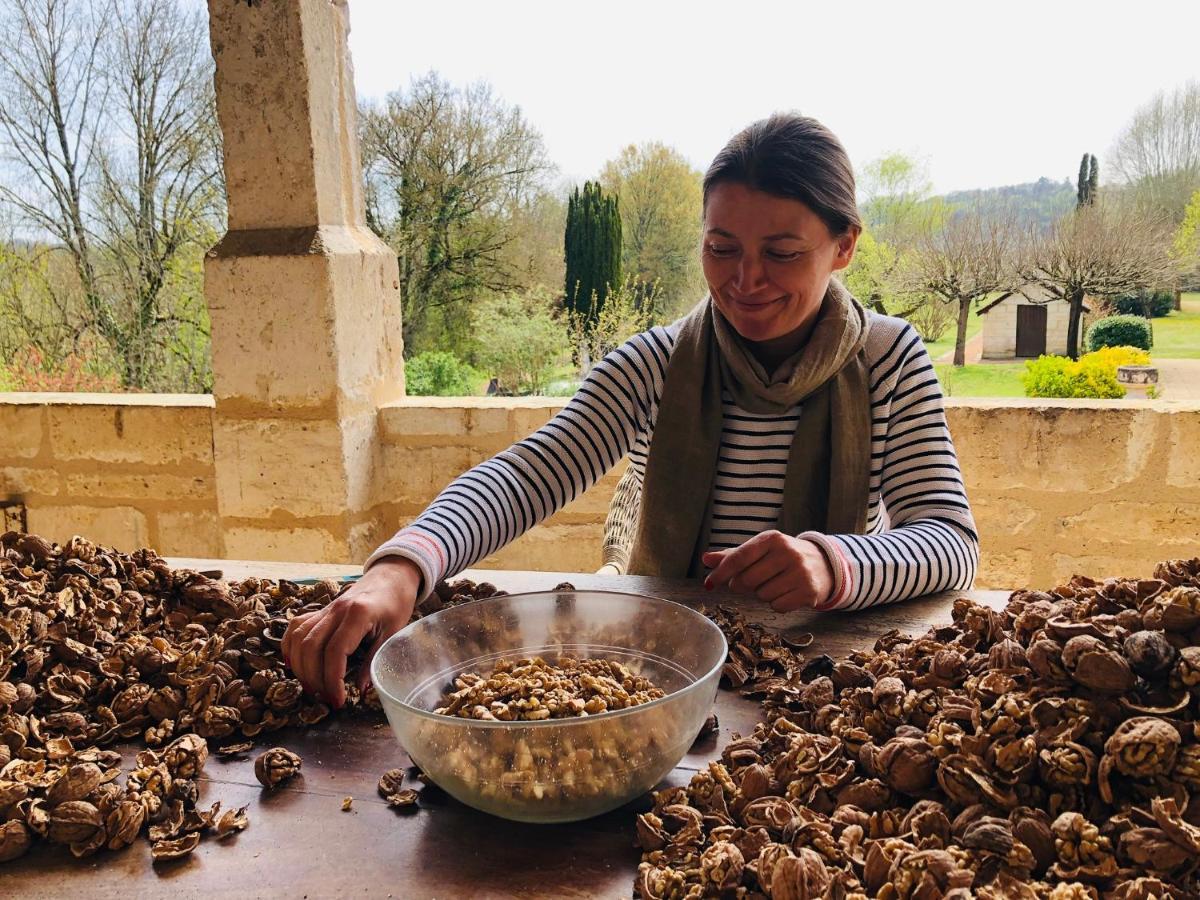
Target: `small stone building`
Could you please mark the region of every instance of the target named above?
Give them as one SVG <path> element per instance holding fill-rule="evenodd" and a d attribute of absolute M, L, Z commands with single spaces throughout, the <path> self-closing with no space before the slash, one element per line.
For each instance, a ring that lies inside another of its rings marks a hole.
<path fill-rule="evenodd" d="M 1051 299 L 1043 289 L 1029 285 L 1020 292 L 1007 292 L 981 308 L 979 314 L 983 317 L 982 336 L 983 341 L 982 358 L 994 360 L 1034 358 L 1044 354 L 1066 355 L 1070 306 L 1065 300 Z M 1085 305 L 1084 314 L 1090 311 Z"/>

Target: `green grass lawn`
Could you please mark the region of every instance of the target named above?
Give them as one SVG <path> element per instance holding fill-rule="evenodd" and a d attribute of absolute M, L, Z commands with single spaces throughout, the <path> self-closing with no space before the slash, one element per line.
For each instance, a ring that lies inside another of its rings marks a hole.
<path fill-rule="evenodd" d="M 1169 316 L 1152 320 L 1154 337 L 1154 343 L 1151 353 L 1152 358 L 1200 358 L 1200 293 L 1184 293 L 1182 300 L 1182 311 L 1171 312 Z"/>
<path fill-rule="evenodd" d="M 950 326 L 942 337 L 936 341 L 926 341 L 925 346 L 931 358 L 936 361 L 939 357 L 954 350 L 955 345 L 957 322 L 955 321 Z M 968 318 L 967 335 L 968 341 L 982 329 L 982 318 L 978 315 L 978 307 L 972 307 Z"/>
<path fill-rule="evenodd" d="M 950 364 L 936 364 L 935 368 L 945 397 L 1024 397 L 1024 391 L 1019 377 L 1026 367 L 1023 361 L 1018 363 L 972 364 L 957 368 Z"/>

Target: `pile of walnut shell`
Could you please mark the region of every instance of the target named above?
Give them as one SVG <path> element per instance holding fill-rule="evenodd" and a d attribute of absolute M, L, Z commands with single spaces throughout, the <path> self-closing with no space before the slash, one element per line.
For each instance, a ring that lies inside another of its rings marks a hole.
<path fill-rule="evenodd" d="M 151 839 L 153 860 L 179 858 L 191 852 L 204 834 L 227 835 L 247 826 L 244 810 L 197 809 L 199 774 L 211 749 L 220 755 L 249 751 L 254 739 L 290 725 L 312 725 L 331 713 L 328 707 L 305 695 L 280 658 L 279 645 L 290 618 L 327 604 L 342 587 L 331 580 L 308 586 L 253 578 L 227 584 L 190 570 L 173 570 L 150 549 L 123 554 L 76 537 L 61 547 L 37 536 L 10 532 L 0 535 L 0 863 L 18 858 L 38 839 L 65 845 L 77 856 L 123 847 L 144 833 Z M 440 586 L 417 614 L 496 593 L 493 586 L 462 583 Z M 114 745 L 145 744 L 128 768 Z M 372 702 L 348 684 L 348 706 Z M 271 776 L 277 782 L 282 770 L 275 764 Z"/>
<path fill-rule="evenodd" d="M 843 659 L 780 660 L 777 641 L 756 685 L 755 647 L 745 642 L 745 629 L 723 612 L 726 632 L 737 636 L 748 689 L 763 697 L 764 720 L 752 734 L 735 739 L 689 786 L 656 793 L 654 810 L 637 818 L 638 840 L 645 850 L 634 890 L 640 897 L 909 898 L 988 898 L 1010 900 L 1146 900 L 1200 895 L 1200 559 L 1159 564 L 1152 579 L 1095 581 L 1079 577 L 1050 593 L 1017 591 L 1002 611 L 958 600 L 950 623 L 916 638 L 889 632 L 872 649 Z"/>

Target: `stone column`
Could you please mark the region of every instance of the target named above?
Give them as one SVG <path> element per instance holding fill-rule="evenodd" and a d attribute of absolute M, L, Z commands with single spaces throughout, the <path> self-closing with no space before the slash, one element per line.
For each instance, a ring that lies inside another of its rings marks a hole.
<path fill-rule="evenodd" d="M 214 452 L 223 553 L 230 558 L 360 562 L 388 531 L 377 512 L 378 406 L 403 395 L 402 337 L 396 256 L 365 225 L 352 68 L 347 43 L 349 26 L 346 0 L 208 0 L 219 124 L 223 133 L 229 212 L 228 232 L 205 260 L 205 293 L 211 315 L 215 387 Z"/>

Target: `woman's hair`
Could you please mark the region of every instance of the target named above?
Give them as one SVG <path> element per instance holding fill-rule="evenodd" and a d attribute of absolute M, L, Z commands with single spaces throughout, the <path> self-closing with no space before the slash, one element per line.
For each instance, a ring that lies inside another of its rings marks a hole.
<path fill-rule="evenodd" d="M 757 121 L 736 134 L 715 157 L 704 177 L 703 194 L 705 205 L 713 188 L 720 183 L 735 183 L 776 196 L 801 201 L 820 217 L 833 235 L 840 236 L 851 228 L 863 228 L 857 206 L 854 173 L 846 151 L 835 135 L 817 120 L 796 114 L 778 113 L 769 118 Z"/>

